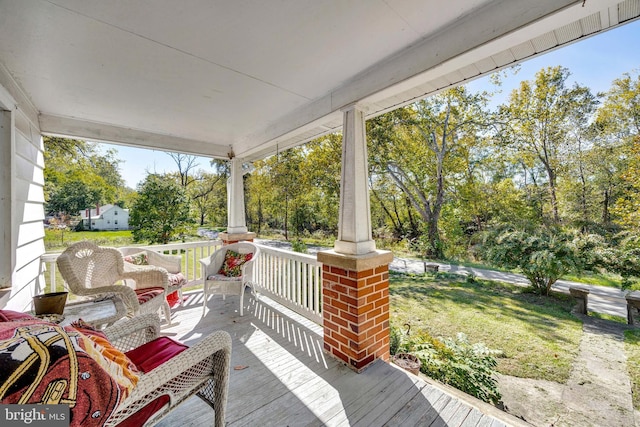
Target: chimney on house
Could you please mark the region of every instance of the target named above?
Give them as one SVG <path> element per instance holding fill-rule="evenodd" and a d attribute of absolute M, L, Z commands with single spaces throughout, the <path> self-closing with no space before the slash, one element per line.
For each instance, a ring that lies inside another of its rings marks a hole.
<path fill-rule="evenodd" d="M 99 204 L 96 204 L 96 216 L 99 216 L 100 214 L 100 208 Z"/>
<path fill-rule="evenodd" d="M 90 209 L 87 208 L 85 212 L 86 217 L 89 219 L 90 219 Z"/>

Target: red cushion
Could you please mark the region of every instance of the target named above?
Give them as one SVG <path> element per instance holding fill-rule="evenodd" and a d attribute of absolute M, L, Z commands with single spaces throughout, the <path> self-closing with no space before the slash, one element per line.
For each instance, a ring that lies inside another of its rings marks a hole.
<path fill-rule="evenodd" d="M 165 404 L 169 403 L 169 395 L 163 395 L 158 398 L 152 401 L 134 414 L 117 425 L 119 427 L 139 427 L 143 425 L 150 417 L 162 408 Z"/>
<path fill-rule="evenodd" d="M 167 361 L 188 348 L 189 347 L 168 337 L 159 337 L 143 345 L 125 353 L 130 360 L 135 364 L 138 369 L 145 373 L 149 372 L 156 367 Z"/>
<path fill-rule="evenodd" d="M 175 341 L 167 337 L 160 337 L 125 353 L 130 360 L 135 364 L 138 369 L 146 373 L 170 359 L 188 348 L 188 346 Z M 125 420 L 117 425 L 120 427 L 137 427 L 141 426 L 154 414 L 169 402 L 169 395 L 163 395 L 154 400 Z"/>
<path fill-rule="evenodd" d="M 151 288 L 136 289 L 135 291 L 139 304 L 143 304 L 149 301 L 155 297 L 163 293 L 165 289 L 158 287 L 149 287 Z"/>

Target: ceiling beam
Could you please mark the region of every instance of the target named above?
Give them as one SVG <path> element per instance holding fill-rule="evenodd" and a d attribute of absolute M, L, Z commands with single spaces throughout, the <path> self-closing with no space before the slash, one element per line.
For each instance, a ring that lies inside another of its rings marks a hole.
<path fill-rule="evenodd" d="M 126 145 L 135 147 L 181 153 L 222 159 L 227 157 L 231 146 L 215 145 L 207 142 L 183 138 L 105 124 L 71 118 L 42 114 L 39 117 L 41 133 L 93 141 Z"/>

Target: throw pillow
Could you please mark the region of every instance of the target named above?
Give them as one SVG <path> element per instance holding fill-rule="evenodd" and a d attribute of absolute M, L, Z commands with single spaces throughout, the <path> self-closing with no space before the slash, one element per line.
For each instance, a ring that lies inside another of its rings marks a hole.
<path fill-rule="evenodd" d="M 218 273 L 230 277 L 240 277 L 242 273 L 242 269 L 241 268 L 244 263 L 252 259 L 253 253 L 241 254 L 232 250 L 227 250 L 223 264 Z"/>
<path fill-rule="evenodd" d="M 147 253 L 145 251 L 130 255 L 124 257 L 124 261 L 136 265 L 149 265 Z"/>

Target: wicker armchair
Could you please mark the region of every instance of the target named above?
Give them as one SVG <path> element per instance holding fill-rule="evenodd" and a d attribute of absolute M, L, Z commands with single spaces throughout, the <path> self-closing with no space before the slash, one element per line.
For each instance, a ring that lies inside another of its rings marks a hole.
<path fill-rule="evenodd" d="M 222 330 L 207 336 L 193 346 L 178 354 L 151 371 L 141 375 L 132 393 L 123 400 L 105 424 L 105 426 L 114 426 L 136 413 L 159 397 L 168 395 L 169 403 L 153 414 L 144 425 L 147 426 L 156 424 L 177 406 L 195 393 L 215 410 L 215 427 L 225 426 L 225 409 L 227 401 L 231 350 L 231 336 Z M 159 333 L 159 319 L 155 316 L 147 314 L 120 322 L 103 330 L 113 346 L 124 352 L 140 346 L 156 338 Z"/>
<path fill-rule="evenodd" d="M 88 241 L 81 241 L 70 246 L 56 259 L 57 266 L 71 293 L 81 296 L 100 297 L 116 295 L 121 298 L 127 309 L 127 316 L 132 317 L 139 314 L 148 313 L 157 313 L 160 308 L 165 308 L 165 316 L 169 322 L 168 307 L 165 299 L 167 287 L 167 272 L 163 269 L 150 266 L 132 271 L 125 271 L 123 257 L 116 248 L 100 247 Z M 129 282 L 129 286 L 116 283 L 126 280 Z"/>
<path fill-rule="evenodd" d="M 260 250 L 255 244 L 248 242 L 239 242 L 224 246 L 216 251 L 209 257 L 200 260 L 202 272 L 202 278 L 204 279 L 203 316 L 206 312 L 206 307 L 208 296 L 215 294 L 222 294 L 224 299 L 226 295 L 240 295 L 240 308 L 239 312 L 242 317 L 243 313 L 243 299 L 246 286 L 252 286 L 253 280 L 254 262 L 259 256 Z M 234 277 L 230 277 L 219 273 L 225 261 L 227 251 L 234 251 L 243 255 L 251 253 L 253 257 L 241 265 L 241 275 Z"/>
<path fill-rule="evenodd" d="M 126 261 L 128 257 L 141 253 L 146 255 L 149 265 L 165 269 L 168 273 L 168 280 L 167 295 L 177 291 L 179 298 L 179 304 L 183 302 L 182 287 L 188 283 L 181 271 L 182 257 L 178 255 L 168 255 L 159 253 L 152 250 L 136 247 L 122 247 L 117 249 L 124 255 Z M 125 263 L 125 269 L 131 268 L 129 263 Z"/>

